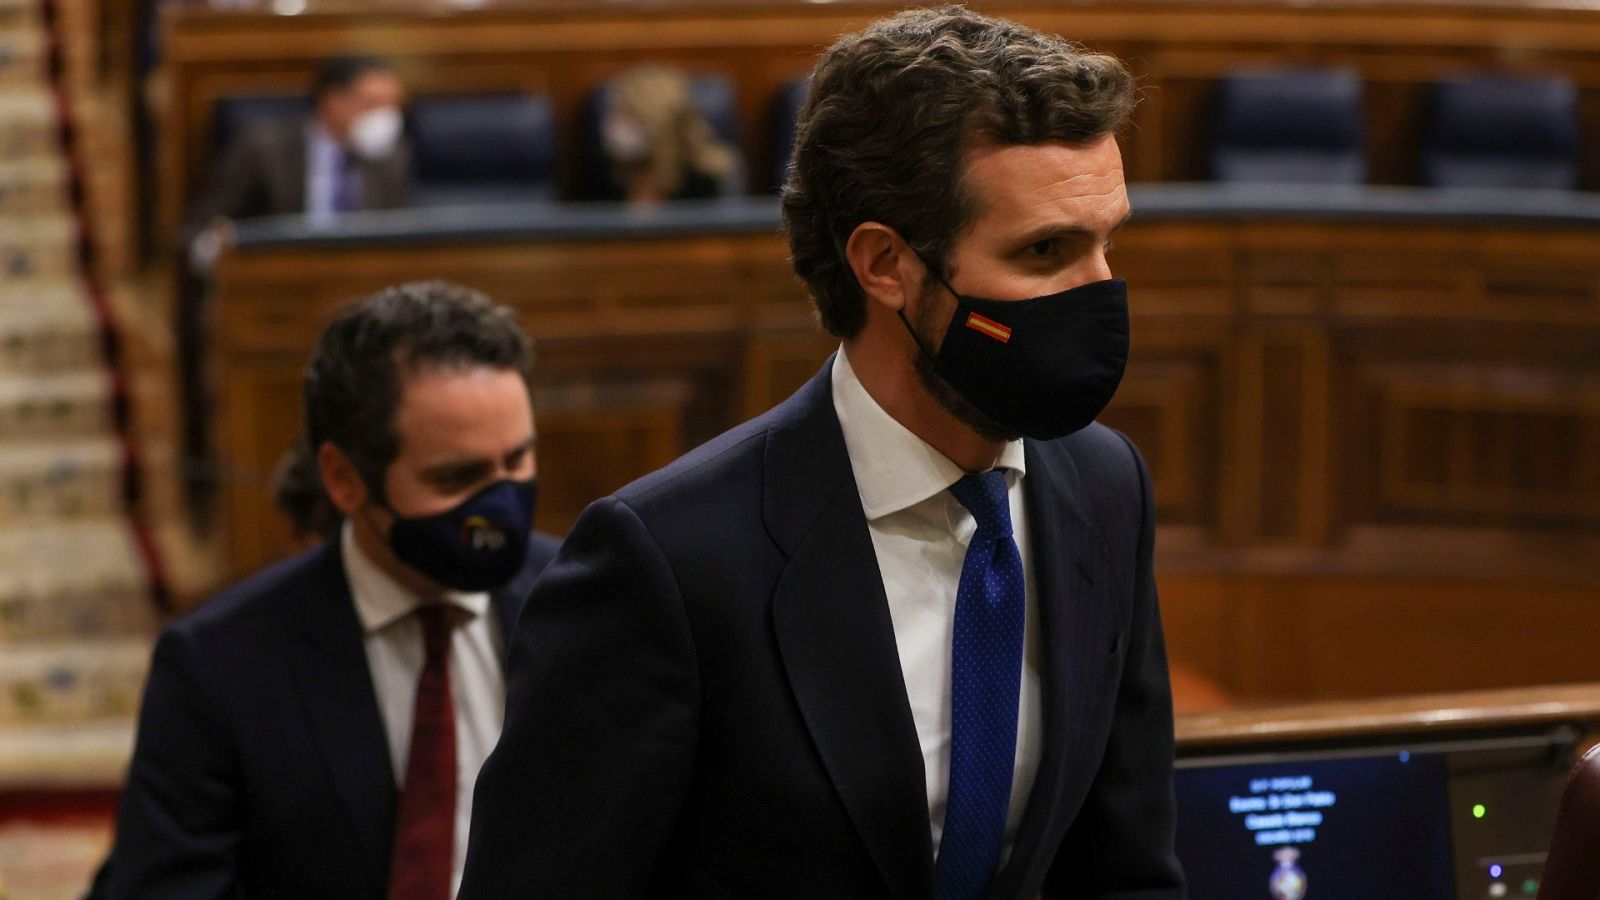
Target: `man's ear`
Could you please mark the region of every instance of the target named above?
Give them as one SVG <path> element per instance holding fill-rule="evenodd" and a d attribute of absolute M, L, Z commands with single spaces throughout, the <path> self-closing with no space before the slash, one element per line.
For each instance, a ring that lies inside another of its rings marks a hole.
<path fill-rule="evenodd" d="M 882 305 L 892 312 L 899 312 L 905 308 L 907 300 L 920 292 L 925 268 L 900 235 L 892 227 L 871 221 L 859 224 L 845 243 L 845 256 L 868 301 Z"/>
<path fill-rule="evenodd" d="M 324 489 L 335 507 L 346 516 L 351 516 L 365 504 L 368 498 L 368 489 L 355 466 L 344 452 L 330 441 L 324 441 L 317 449 L 317 462 Z"/>

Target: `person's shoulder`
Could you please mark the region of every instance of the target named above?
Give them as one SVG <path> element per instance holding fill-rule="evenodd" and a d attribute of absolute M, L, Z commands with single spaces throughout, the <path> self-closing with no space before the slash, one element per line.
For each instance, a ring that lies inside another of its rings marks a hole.
<path fill-rule="evenodd" d="M 1143 460 L 1131 441 L 1119 431 L 1096 422 L 1065 437 L 1035 444 L 1041 461 L 1046 465 L 1066 468 L 1086 496 L 1108 492 L 1120 495 L 1127 491 L 1141 491 Z"/>
<path fill-rule="evenodd" d="M 528 550 L 524 569 L 536 576 L 555 557 L 562 543 L 561 539 L 555 536 L 536 531 L 530 534 Z"/>
<path fill-rule="evenodd" d="M 286 608 L 296 600 L 330 593 L 330 580 L 344 577 L 336 546 L 336 539 L 276 563 L 224 589 L 166 627 L 169 633 L 210 644 L 222 644 L 230 640 L 261 635 L 261 626 L 292 615 Z"/>
<path fill-rule="evenodd" d="M 1124 467 L 1137 465 L 1137 453 L 1132 443 L 1122 432 L 1094 421 L 1086 427 L 1053 443 L 1058 445 L 1077 460 L 1100 461 L 1104 464 Z"/>
<path fill-rule="evenodd" d="M 762 489 L 763 467 L 770 435 L 780 431 L 785 435 L 813 435 L 825 424 L 837 433 L 829 383 L 831 360 L 810 381 L 774 407 L 708 441 L 659 470 L 633 482 L 616 492 L 613 498 L 632 508 L 670 504 L 679 499 L 688 499 L 699 506 L 720 498 L 759 497 Z M 838 441 L 842 453 L 842 437 Z"/>
<path fill-rule="evenodd" d="M 742 424 L 695 448 L 666 466 L 623 487 L 614 496 L 629 507 L 638 509 L 670 504 L 681 498 L 699 501 L 710 495 L 723 494 L 743 487 L 759 492 L 759 465 L 775 410 Z"/>
<path fill-rule="evenodd" d="M 530 534 L 529 542 L 530 558 L 547 557 L 554 555 L 555 551 L 559 549 L 561 538 L 542 532 L 536 531 Z"/>

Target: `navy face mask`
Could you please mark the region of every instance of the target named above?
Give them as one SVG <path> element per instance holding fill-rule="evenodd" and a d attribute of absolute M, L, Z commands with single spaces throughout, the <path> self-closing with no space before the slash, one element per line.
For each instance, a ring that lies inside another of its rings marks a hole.
<path fill-rule="evenodd" d="M 461 591 L 476 592 L 500 587 L 517 575 L 525 561 L 537 494 L 537 481 L 502 480 L 488 486 L 449 510 L 426 517 L 405 517 L 395 513 L 388 543 L 398 560 L 441 585 Z"/>
<path fill-rule="evenodd" d="M 1002 301 L 959 295 L 947 282 L 933 275 L 957 300 L 945 337 L 936 354 L 926 348 L 902 312 L 900 316 L 922 353 L 932 358 L 934 371 L 973 407 L 1010 432 L 1041 440 L 1060 438 L 1088 426 L 1109 404 L 1123 376 L 1129 350 L 1129 324 L 1126 282 L 1121 278 L 1096 282 L 1038 298 Z"/>

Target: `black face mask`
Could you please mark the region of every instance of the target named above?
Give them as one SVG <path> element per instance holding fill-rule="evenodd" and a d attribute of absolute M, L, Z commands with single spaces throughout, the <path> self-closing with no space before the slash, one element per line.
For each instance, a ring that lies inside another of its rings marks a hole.
<path fill-rule="evenodd" d="M 1095 282 L 1043 297 L 1012 301 L 1000 301 L 960 295 L 943 279 L 933 275 L 958 301 L 944 338 L 936 354 L 926 348 L 902 312 L 900 316 L 922 353 L 932 358 L 934 371 L 971 405 L 1006 430 L 1042 441 L 1062 437 L 1088 426 L 1109 404 L 1123 375 L 1129 350 L 1129 326 L 1126 282 L 1120 278 Z"/>
<path fill-rule="evenodd" d="M 502 480 L 488 486 L 451 509 L 426 517 L 404 517 L 395 513 L 388 544 L 398 560 L 443 586 L 463 591 L 482 591 L 500 587 L 517 575 L 525 561 L 537 495 L 537 482 Z"/>

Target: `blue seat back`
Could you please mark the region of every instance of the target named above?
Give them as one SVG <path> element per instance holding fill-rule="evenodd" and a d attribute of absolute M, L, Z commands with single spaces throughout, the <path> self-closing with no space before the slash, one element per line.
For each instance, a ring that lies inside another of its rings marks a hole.
<path fill-rule="evenodd" d="M 1311 69 L 1235 73 L 1220 83 L 1212 157 L 1212 175 L 1217 181 L 1328 184 L 1361 184 L 1366 178 L 1361 82 L 1354 72 L 1336 69 Z"/>
<path fill-rule="evenodd" d="M 313 111 L 311 101 L 304 94 L 272 94 L 268 95 L 240 95 L 220 98 L 215 104 L 212 137 L 213 152 L 220 152 L 259 121 L 306 117 Z"/>
<path fill-rule="evenodd" d="M 1420 168 L 1423 184 L 1441 187 L 1471 187 L 1573 189 L 1578 186 L 1579 122 L 1576 87 L 1566 79 L 1537 79 L 1466 75 L 1436 81 L 1432 90 Z"/>
<path fill-rule="evenodd" d="M 775 191 L 780 191 L 787 177 L 787 170 L 796 137 L 798 116 L 809 92 L 809 78 L 799 78 L 790 82 L 779 90 L 773 101 L 772 185 Z"/>
<path fill-rule="evenodd" d="M 415 197 L 418 204 L 551 199 L 556 195 L 556 142 L 553 109 L 548 97 L 513 92 L 418 97 L 410 107 L 409 136 L 415 169 Z"/>
<path fill-rule="evenodd" d="M 606 155 L 601 134 L 601 122 L 609 100 L 610 85 L 607 81 L 592 91 L 584 104 L 582 116 L 582 169 L 584 196 L 591 198 L 617 196 L 622 194 Z M 690 99 L 695 108 L 706 120 L 715 134 L 737 152 L 741 145 L 737 93 L 731 79 L 718 75 L 699 75 L 690 77 Z M 734 180 L 742 183 L 742 175 Z"/>

